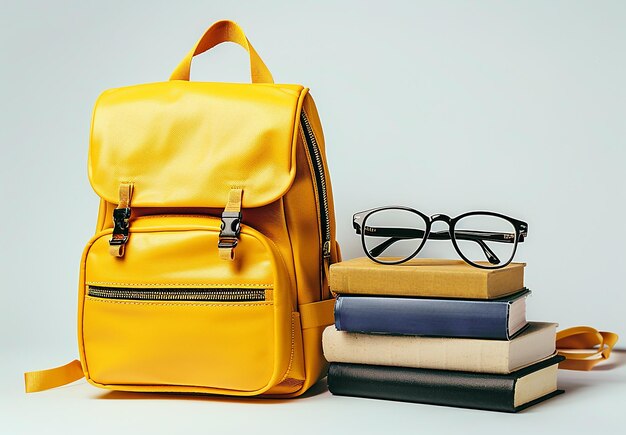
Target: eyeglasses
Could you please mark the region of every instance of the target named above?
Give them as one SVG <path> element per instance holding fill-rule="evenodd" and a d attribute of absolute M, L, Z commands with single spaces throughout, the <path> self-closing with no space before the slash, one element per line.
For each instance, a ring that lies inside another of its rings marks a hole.
<path fill-rule="evenodd" d="M 368 257 L 374 261 L 383 264 L 400 264 L 416 256 L 424 246 L 427 239 L 438 240 L 451 240 L 456 251 L 465 262 L 475 267 L 486 269 L 496 269 L 504 267 L 512 261 L 519 242 L 523 242 L 527 236 L 528 226 L 525 222 L 497 213 L 485 211 L 476 211 L 465 213 L 453 218 L 443 214 L 436 214 L 430 217 L 414 209 L 401 206 L 379 207 L 353 214 L 353 225 L 357 234 L 360 234 L 363 248 Z M 432 223 L 440 221 L 447 223 L 449 230 L 431 232 Z"/>

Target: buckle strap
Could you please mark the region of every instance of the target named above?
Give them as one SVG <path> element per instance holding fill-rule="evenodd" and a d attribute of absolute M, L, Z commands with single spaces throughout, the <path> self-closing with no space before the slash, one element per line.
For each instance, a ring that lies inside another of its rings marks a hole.
<path fill-rule="evenodd" d="M 242 214 L 241 210 L 243 190 L 240 188 L 234 188 L 230 190 L 227 204 L 221 216 L 221 227 L 218 242 L 218 250 L 220 258 L 224 260 L 234 260 L 234 250 L 237 245 L 241 227 Z"/>
<path fill-rule="evenodd" d="M 114 226 L 112 234 L 112 237 L 109 242 L 111 255 L 118 257 L 123 257 L 125 249 L 124 249 L 129 237 L 129 222 L 131 215 L 131 211 L 130 204 L 133 192 L 133 183 L 121 183 L 119 187 L 119 200 L 118 207 L 113 210 L 113 220 Z"/>

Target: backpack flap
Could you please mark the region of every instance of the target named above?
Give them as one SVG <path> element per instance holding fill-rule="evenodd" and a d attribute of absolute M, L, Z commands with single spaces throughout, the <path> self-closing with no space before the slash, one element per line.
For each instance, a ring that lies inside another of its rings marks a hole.
<path fill-rule="evenodd" d="M 101 199 L 117 204 L 119 187 L 123 183 L 132 183 L 134 187 L 133 207 L 224 207 L 230 189 L 241 188 L 245 191 L 242 204 L 243 208 L 263 206 L 281 197 L 290 188 L 295 176 L 295 147 L 300 110 L 306 89 L 298 85 L 214 83 L 174 80 L 166 82 L 147 84 L 108 90 L 99 97 L 94 111 L 89 152 L 89 178 L 92 186 Z"/>

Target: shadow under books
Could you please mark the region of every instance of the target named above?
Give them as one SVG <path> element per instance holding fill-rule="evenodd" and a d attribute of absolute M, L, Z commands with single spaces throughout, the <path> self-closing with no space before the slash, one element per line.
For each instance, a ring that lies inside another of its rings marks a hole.
<path fill-rule="evenodd" d="M 626 349 L 613 349 L 609 360 L 599 364 L 590 371 L 577 371 L 563 370 L 558 373 L 568 374 L 567 375 L 559 377 L 559 388 L 565 390 L 568 396 L 576 392 L 596 385 L 603 381 L 592 375 L 595 372 L 604 372 L 617 369 L 618 368 L 626 365 Z"/>
<path fill-rule="evenodd" d="M 594 367 L 593 371 L 608 371 L 626 365 L 626 349 L 613 349 L 610 356 L 609 360 L 598 365 Z"/>

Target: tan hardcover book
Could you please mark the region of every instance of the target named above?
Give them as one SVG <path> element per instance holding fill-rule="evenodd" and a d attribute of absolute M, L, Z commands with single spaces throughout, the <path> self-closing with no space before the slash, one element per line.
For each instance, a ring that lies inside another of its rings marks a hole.
<path fill-rule="evenodd" d="M 529 326 L 519 335 L 510 341 L 440 337 L 402 336 L 394 336 L 378 334 L 368 334 L 337 331 L 333 325 L 326 328 L 323 334 L 323 350 L 325 358 L 330 362 L 376 365 L 488 373 L 507 374 L 549 357 L 555 353 L 556 323 L 530 322 Z"/>
<path fill-rule="evenodd" d="M 398 265 L 379 264 L 366 257 L 361 257 L 330 265 L 330 287 L 333 292 L 343 294 L 368 294 L 398 296 L 411 296 L 476 299 L 492 299 L 511 294 L 524 288 L 524 271 L 525 263 L 512 263 L 501 269 L 488 270 L 471 266 L 461 260 L 413 259 Z"/>

